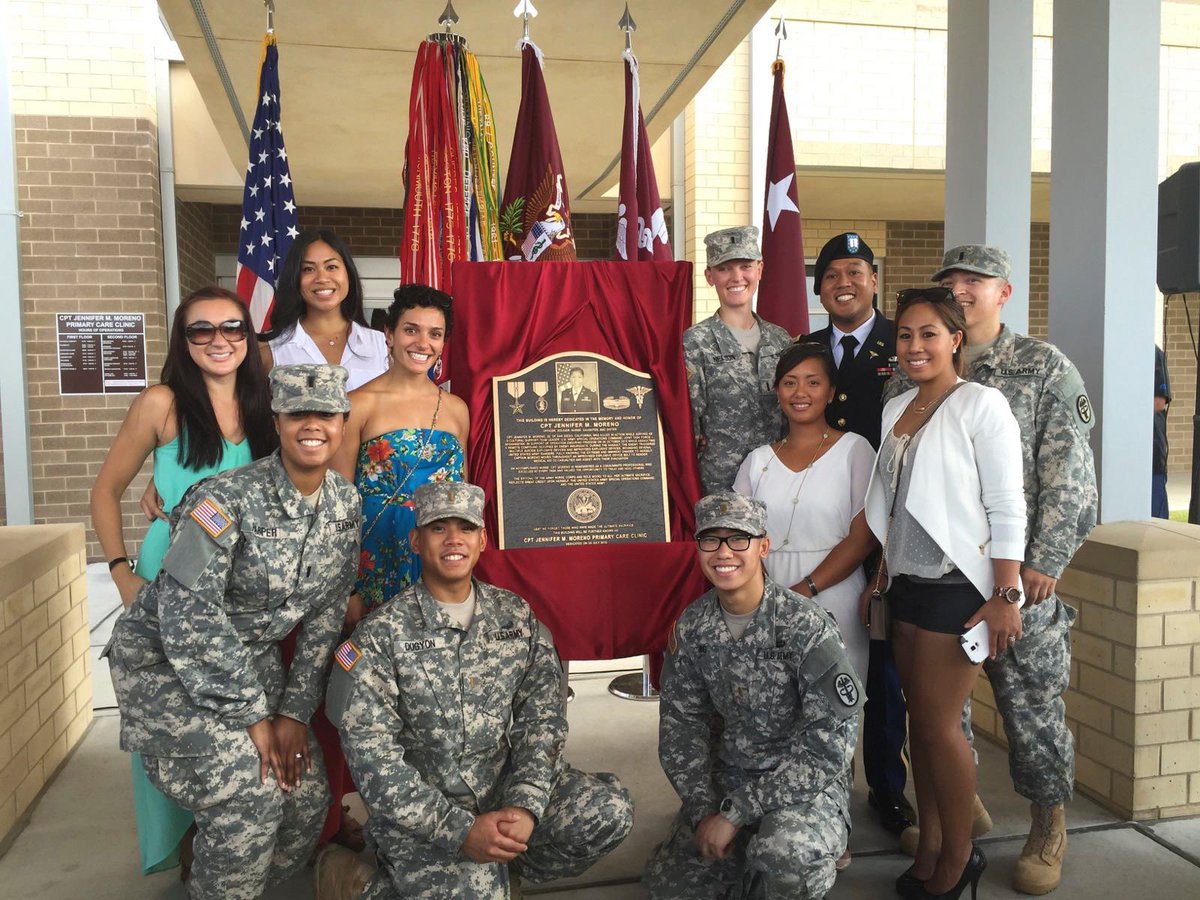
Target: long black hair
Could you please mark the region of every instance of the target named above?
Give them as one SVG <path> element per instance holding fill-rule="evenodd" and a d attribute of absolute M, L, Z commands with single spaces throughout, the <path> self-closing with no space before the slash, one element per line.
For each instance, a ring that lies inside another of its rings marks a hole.
<path fill-rule="evenodd" d="M 346 270 L 348 293 L 340 305 L 341 316 L 347 322 L 355 322 L 367 328 L 364 312 L 364 296 L 360 276 L 349 250 L 342 239 L 334 232 L 323 228 L 302 230 L 294 241 L 286 257 L 277 280 L 275 297 L 272 309 L 270 330 L 260 336 L 260 341 L 268 341 L 293 331 L 306 309 L 300 290 L 301 269 L 307 249 L 318 240 L 326 243 L 340 256 Z"/>
<path fill-rule="evenodd" d="M 235 392 L 243 429 L 254 460 L 268 455 L 278 447 L 278 437 L 273 424 L 267 378 L 258 349 L 249 338 L 254 332 L 248 307 L 231 291 L 215 286 L 206 286 L 194 291 L 185 298 L 176 311 L 160 380 L 172 390 L 179 441 L 178 460 L 183 467 L 193 470 L 217 465 L 223 453 L 223 436 L 202 373 L 191 355 L 185 331 L 188 310 L 198 302 L 211 299 L 229 299 L 238 309 L 247 334 L 245 357 L 237 368 Z"/>

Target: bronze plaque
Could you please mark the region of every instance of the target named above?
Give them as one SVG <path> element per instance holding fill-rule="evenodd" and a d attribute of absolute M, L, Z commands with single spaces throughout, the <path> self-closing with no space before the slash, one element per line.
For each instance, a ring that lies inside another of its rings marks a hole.
<path fill-rule="evenodd" d="M 498 542 L 500 549 L 629 542 L 659 542 L 668 540 L 663 439 L 653 378 L 596 353 L 568 352 L 547 357 L 518 372 L 493 379 L 493 393 L 499 530 Z"/>

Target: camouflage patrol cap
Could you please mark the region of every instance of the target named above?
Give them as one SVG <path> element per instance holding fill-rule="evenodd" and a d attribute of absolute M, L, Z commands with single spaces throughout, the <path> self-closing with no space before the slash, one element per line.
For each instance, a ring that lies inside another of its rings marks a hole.
<path fill-rule="evenodd" d="M 762 256 L 758 243 L 759 230 L 756 226 L 749 225 L 719 230 L 705 235 L 707 260 L 705 265 L 710 268 L 734 259 L 761 260 Z"/>
<path fill-rule="evenodd" d="M 335 365 L 297 364 L 272 367 L 269 376 L 271 395 L 271 409 L 273 413 L 296 412 L 313 412 L 346 413 L 350 411 L 350 403 L 347 397 L 346 388 L 348 373 L 344 367 Z"/>
<path fill-rule="evenodd" d="M 862 259 L 868 266 L 874 263 L 874 254 L 869 245 L 855 232 L 846 232 L 829 239 L 821 249 L 814 267 L 814 287 L 819 292 L 824 273 L 830 263 L 836 260 L 850 258 Z"/>
<path fill-rule="evenodd" d="M 463 482 L 429 482 L 418 487 L 413 496 L 417 526 L 423 526 L 442 519 L 459 518 L 483 528 L 484 493 L 481 487 Z"/>
<path fill-rule="evenodd" d="M 765 535 L 767 528 L 766 506 L 760 501 L 732 491 L 724 491 L 705 496 L 695 506 L 696 535 L 715 528 L 726 528 L 741 531 L 753 536 Z"/>
<path fill-rule="evenodd" d="M 1011 260 L 1009 254 L 1001 248 L 983 245 L 961 245 L 948 250 L 944 255 L 941 268 L 931 277 L 931 281 L 938 282 L 950 271 L 959 270 L 1009 280 L 1011 275 Z"/>

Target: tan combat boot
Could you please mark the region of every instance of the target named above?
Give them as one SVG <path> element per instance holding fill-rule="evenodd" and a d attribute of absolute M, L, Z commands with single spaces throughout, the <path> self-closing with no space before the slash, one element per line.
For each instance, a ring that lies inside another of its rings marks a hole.
<path fill-rule="evenodd" d="M 1013 885 L 1018 892 L 1033 895 L 1042 895 L 1055 890 L 1061 882 L 1063 861 L 1068 843 L 1065 822 L 1065 811 L 1062 804 L 1050 807 L 1031 804 L 1031 830 L 1014 870 Z"/>
<path fill-rule="evenodd" d="M 361 896 L 362 892 L 374 874 L 374 870 L 359 855 L 340 845 L 331 843 L 318 848 L 314 865 L 314 884 L 316 900 L 352 900 Z"/>
<path fill-rule="evenodd" d="M 990 832 L 994 826 L 993 820 L 977 793 L 974 798 L 972 830 L 971 835 L 972 839 L 976 839 Z M 915 858 L 920 834 L 919 824 L 907 828 L 900 834 L 900 846 L 903 853 Z"/>

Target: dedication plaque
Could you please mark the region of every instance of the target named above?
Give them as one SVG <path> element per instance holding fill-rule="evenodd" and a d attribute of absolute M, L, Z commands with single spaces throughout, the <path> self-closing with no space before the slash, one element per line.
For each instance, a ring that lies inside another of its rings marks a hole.
<path fill-rule="evenodd" d="M 493 379 L 493 390 L 499 529 L 498 543 L 501 549 L 630 542 L 668 541 L 663 439 L 653 378 L 596 353 L 568 352 L 547 357 L 518 372 Z"/>

